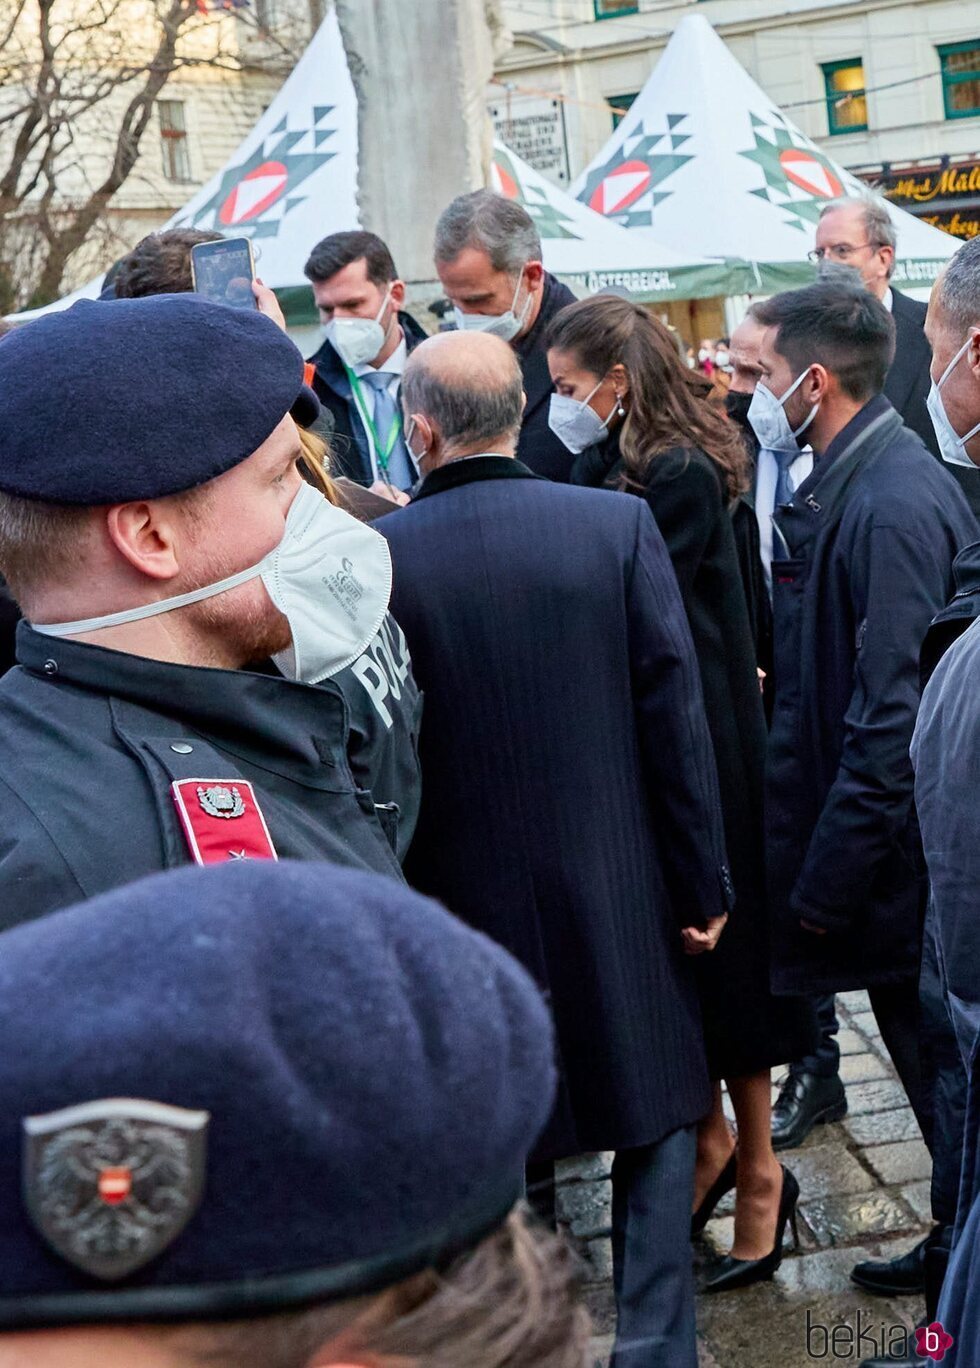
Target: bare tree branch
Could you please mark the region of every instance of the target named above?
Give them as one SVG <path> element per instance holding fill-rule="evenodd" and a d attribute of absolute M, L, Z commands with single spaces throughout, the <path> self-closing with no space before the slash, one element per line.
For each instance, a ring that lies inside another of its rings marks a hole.
<path fill-rule="evenodd" d="M 218 73 L 283 73 L 296 59 L 309 31 L 295 35 L 299 41 L 262 31 L 251 12 L 202 12 L 197 0 L 0 0 L 0 264 L 0 311 L 15 303 L 43 304 L 59 296 L 73 255 L 110 240 L 109 212 L 115 197 L 133 174 L 159 99 L 174 75 L 211 69 Z M 298 0 L 300 17 L 315 14 L 320 0 Z M 147 184 L 146 167 L 137 174 L 139 185 Z"/>

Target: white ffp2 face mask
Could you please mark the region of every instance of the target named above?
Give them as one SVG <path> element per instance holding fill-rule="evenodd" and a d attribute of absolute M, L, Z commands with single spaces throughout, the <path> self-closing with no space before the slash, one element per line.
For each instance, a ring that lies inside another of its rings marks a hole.
<path fill-rule="evenodd" d="M 785 403 L 802 384 L 809 372 L 809 366 L 794 382 L 781 398 L 777 398 L 761 381 L 757 385 L 750 404 L 747 416 L 761 448 L 772 451 L 797 451 L 801 448 L 798 439 L 812 423 L 820 407 L 819 403 L 813 406 L 806 420 L 796 430 L 791 427 L 785 411 Z"/>
<path fill-rule="evenodd" d="M 57 637 L 81 634 L 154 616 L 215 596 L 260 576 L 273 603 L 288 618 L 293 644 L 273 659 L 286 678 L 317 684 L 355 661 L 379 630 L 390 600 L 391 562 L 386 539 L 329 502 L 304 481 L 289 507 L 283 539 L 261 562 L 213 584 L 151 604 L 85 620 L 55 624 L 31 624 L 39 633 Z"/>
<path fill-rule="evenodd" d="M 588 402 L 603 383 L 604 376 L 582 402 L 571 397 L 553 393 L 550 398 L 548 422 L 550 428 L 571 453 L 578 454 L 606 438 L 609 423 L 616 410 L 615 405 L 606 419 L 602 420 Z"/>
<path fill-rule="evenodd" d="M 458 307 L 453 308 L 457 328 L 461 331 L 478 331 L 488 333 L 508 342 L 514 339 L 525 325 L 531 307 L 532 295 L 528 292 L 519 316 L 516 311 L 517 303 L 523 281 L 523 271 L 518 279 L 510 310 L 500 315 L 488 315 L 462 312 Z"/>
<path fill-rule="evenodd" d="M 957 434 L 946 413 L 940 390 L 970 347 L 972 336 L 964 344 L 952 359 L 938 382 L 932 381 L 927 401 L 927 407 L 943 460 L 948 464 L 976 469 L 977 465 L 966 454 L 966 446 L 980 430 L 980 422 L 962 437 Z"/>
<path fill-rule="evenodd" d="M 390 286 L 374 319 L 354 318 L 334 318 L 324 329 L 325 334 L 346 365 L 351 369 L 371 362 L 378 356 L 384 346 L 388 331 L 382 326 L 381 321 L 391 296 Z"/>

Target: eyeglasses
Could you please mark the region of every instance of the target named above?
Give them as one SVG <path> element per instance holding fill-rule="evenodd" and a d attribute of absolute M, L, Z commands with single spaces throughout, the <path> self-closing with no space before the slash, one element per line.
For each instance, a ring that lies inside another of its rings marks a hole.
<path fill-rule="evenodd" d="M 869 248 L 877 250 L 882 244 L 873 242 L 857 245 L 843 244 L 835 244 L 827 248 L 817 248 L 808 252 L 807 255 L 810 262 L 815 264 L 820 262 L 826 257 L 830 257 L 833 261 L 845 262 L 858 251 Z"/>

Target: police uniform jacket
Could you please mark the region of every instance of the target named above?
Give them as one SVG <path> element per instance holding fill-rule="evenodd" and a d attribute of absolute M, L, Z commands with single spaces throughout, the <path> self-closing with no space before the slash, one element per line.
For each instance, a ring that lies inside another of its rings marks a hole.
<path fill-rule="evenodd" d="M 232 789 L 238 780 L 250 782 L 276 852 L 281 858 L 323 859 L 400 878 L 400 867 L 369 792 L 357 786 L 347 758 L 349 711 L 337 683 L 311 686 L 251 671 L 228 671 L 167 664 L 64 639 L 52 639 L 21 623 L 18 629 L 18 665 L 0 680 L 0 926 L 4 927 L 50 912 L 158 870 L 188 863 L 193 858 L 171 791 L 175 780 L 200 779 Z M 240 858 L 234 817 L 219 823 L 220 859 Z"/>
<path fill-rule="evenodd" d="M 420 746 L 425 784 L 416 835 L 406 863 L 407 878 L 518 956 L 546 992 L 555 1017 L 562 1084 L 557 1106 L 536 1154 L 537 1159 L 653 1143 L 704 1114 L 710 1099 L 692 961 L 682 953 L 681 928 L 727 910 L 731 896 L 715 767 L 690 632 L 667 550 L 644 501 L 617 493 L 551 484 L 510 458 L 488 455 L 452 463 L 429 474 L 412 502 L 378 524 L 392 547 L 393 612 L 405 631 L 425 705 Z"/>
<path fill-rule="evenodd" d="M 918 974 L 925 884 L 921 846 L 912 805 L 913 778 L 909 750 L 920 697 L 919 654 L 930 621 L 950 597 L 953 559 L 961 547 L 976 539 L 976 525 L 962 492 L 881 395 L 867 404 L 830 445 L 792 499 L 774 515 L 777 556 L 773 564 L 774 704 L 767 769 L 767 856 L 774 915 L 774 984 L 781 991 L 837 991 L 906 979 Z M 825 931 L 822 936 L 801 928 L 801 918 Z"/>

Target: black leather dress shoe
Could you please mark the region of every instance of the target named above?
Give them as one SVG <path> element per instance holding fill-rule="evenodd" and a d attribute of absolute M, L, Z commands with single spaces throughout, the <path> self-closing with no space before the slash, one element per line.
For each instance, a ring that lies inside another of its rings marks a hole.
<path fill-rule="evenodd" d="M 791 1071 L 782 1087 L 773 1109 L 772 1122 L 772 1143 L 775 1150 L 793 1148 L 801 1144 L 815 1125 L 839 1120 L 847 1114 L 847 1104 L 844 1086 L 839 1076 L 824 1077 L 807 1071 Z"/>
<path fill-rule="evenodd" d="M 888 1261 L 865 1261 L 855 1266 L 851 1273 L 852 1281 L 866 1291 L 874 1295 L 889 1296 L 924 1293 L 926 1286 L 926 1252 L 930 1245 L 942 1242 L 944 1227 L 938 1226 L 926 1237 L 905 1254 Z"/>

